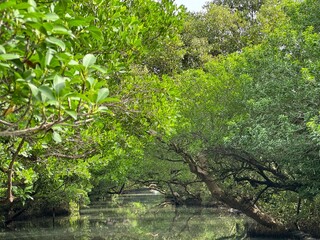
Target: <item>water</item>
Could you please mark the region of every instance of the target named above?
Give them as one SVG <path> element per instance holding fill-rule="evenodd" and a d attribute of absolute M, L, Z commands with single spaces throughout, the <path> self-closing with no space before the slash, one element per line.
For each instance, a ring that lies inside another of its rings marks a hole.
<path fill-rule="evenodd" d="M 27 221 L 18 221 L 13 224 L 10 231 L 0 230 L 0 239 L 8 240 L 12 239 L 45 240 L 64 240 L 75 239 L 79 240 L 134 239 L 175 239 L 173 240 L 184 239 L 200 240 L 209 239 L 246 239 L 244 223 L 247 220 L 241 216 L 235 216 L 226 214 L 217 209 L 212 208 L 182 207 L 176 208 L 171 205 L 165 205 L 161 204 L 164 200 L 161 195 L 151 195 L 147 196 L 135 195 L 129 195 L 125 196 L 117 197 L 111 200 L 96 202 L 89 207 L 81 210 L 79 215 L 69 217 L 49 218 L 34 219 Z"/>

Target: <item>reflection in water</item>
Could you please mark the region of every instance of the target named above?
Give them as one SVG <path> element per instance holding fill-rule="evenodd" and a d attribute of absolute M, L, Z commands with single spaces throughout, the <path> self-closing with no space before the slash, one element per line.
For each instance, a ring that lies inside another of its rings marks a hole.
<path fill-rule="evenodd" d="M 190 208 L 182 207 L 176 208 L 170 205 L 164 206 L 159 206 L 163 199 L 162 195 L 151 195 L 147 196 L 137 195 L 125 195 L 127 196 L 116 197 L 109 201 L 102 201 L 92 204 L 89 208 L 81 210 L 80 215 L 55 219 L 54 223 L 51 218 L 46 218 L 28 221 L 15 222 L 11 231 L 0 231 L 0 239 L 56 240 L 62 240 L 77 239 L 81 240 L 130 239 L 202 239 L 245 239 L 244 218 L 222 214 L 219 210 L 211 208 L 198 208 L 194 207 Z"/>

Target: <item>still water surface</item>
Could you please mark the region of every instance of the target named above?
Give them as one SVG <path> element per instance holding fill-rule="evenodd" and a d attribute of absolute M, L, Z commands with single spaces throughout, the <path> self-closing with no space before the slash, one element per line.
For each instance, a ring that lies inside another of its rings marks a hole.
<path fill-rule="evenodd" d="M 244 222 L 247 220 L 241 216 L 230 215 L 213 208 L 182 207 L 176 208 L 170 205 L 160 205 L 164 198 L 160 195 L 128 195 L 126 196 L 116 197 L 111 200 L 96 202 L 89 207 L 81 210 L 79 215 L 69 217 L 49 218 L 34 219 L 27 221 L 19 221 L 14 223 L 10 230 L 0 231 L 0 239 L 6 240 L 15 239 L 42 240 L 69 240 L 75 239 L 79 240 L 134 239 L 170 239 L 174 240 L 185 239 L 195 240 L 214 239 L 251 239 L 246 237 Z"/>

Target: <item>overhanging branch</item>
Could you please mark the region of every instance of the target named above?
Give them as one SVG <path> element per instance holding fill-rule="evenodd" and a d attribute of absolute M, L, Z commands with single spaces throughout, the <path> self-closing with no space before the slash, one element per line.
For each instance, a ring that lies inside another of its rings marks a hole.
<path fill-rule="evenodd" d="M 266 166 L 262 163 L 258 161 L 248 153 L 243 151 L 240 151 L 236 149 L 232 148 L 227 148 L 219 147 L 217 148 L 213 148 L 206 151 L 210 154 L 217 154 L 228 157 L 231 157 L 236 160 L 240 162 L 246 163 L 254 167 L 260 171 L 261 172 L 266 171 L 271 173 L 276 177 L 282 180 L 287 180 L 290 178 L 276 169 Z"/>
<path fill-rule="evenodd" d="M 4 131 L 0 132 L 0 136 L 3 137 L 19 137 L 28 136 L 40 131 L 47 130 L 51 128 L 52 126 L 61 122 L 63 121 L 54 121 L 56 122 L 52 122 L 35 127 L 31 128 L 25 128 L 27 129 L 9 131 Z"/>
<path fill-rule="evenodd" d="M 0 137 L 24 137 L 32 135 L 42 131 L 46 131 L 50 129 L 55 125 L 63 123 L 65 123 L 69 120 L 71 119 L 70 115 L 65 118 L 50 122 L 45 122 L 38 126 L 30 128 L 27 128 L 19 130 L 12 130 L 0 131 Z M 83 122 L 78 121 L 73 124 L 74 125 L 80 125 L 80 123 L 84 124 L 93 120 L 91 119 L 85 119 L 87 120 L 83 120 Z M 49 119 L 51 117 L 50 115 Z"/>
<path fill-rule="evenodd" d="M 64 154 L 60 153 L 55 153 L 45 154 L 44 157 L 53 157 L 69 159 L 82 159 L 86 158 L 90 156 L 92 156 L 92 154 L 96 153 L 96 150 L 93 150 L 89 151 L 83 154 L 71 155 Z"/>

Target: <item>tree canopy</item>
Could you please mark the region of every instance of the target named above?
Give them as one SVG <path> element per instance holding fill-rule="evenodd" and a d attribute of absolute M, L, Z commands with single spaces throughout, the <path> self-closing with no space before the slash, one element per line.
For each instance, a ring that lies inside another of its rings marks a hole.
<path fill-rule="evenodd" d="M 91 175 L 97 168 L 100 172 L 114 160 L 114 179 L 127 167 L 125 163 L 118 166 L 117 161 L 129 158 L 128 145 L 132 142 L 132 156 L 138 155 L 150 125 L 156 130 L 169 132 L 175 121 L 173 117 L 165 121 L 172 108 L 160 109 L 151 106 L 158 104 L 165 106 L 171 97 L 165 89 L 165 81 L 161 81 L 157 76 L 148 76 L 149 80 L 130 74 L 132 65 L 142 70 L 145 64 L 142 59 L 155 49 L 159 50 L 165 46 L 161 44 L 163 38 L 168 44 L 177 34 L 181 19 L 179 11 L 169 0 L 159 3 L 152 1 L 130 2 L 114 1 L 82 2 L 60 1 L 49 3 L 38 3 L 31 1 L 6 1 L 0 4 L 1 15 L 1 43 L 0 47 L 1 103 L 1 196 L 3 202 L 15 202 L 25 204 L 28 199 L 44 201 L 49 200 L 61 192 L 59 199 L 54 201 L 69 201 L 84 198 L 92 187 Z M 147 72 L 153 70 L 147 66 Z"/>
<path fill-rule="evenodd" d="M 0 12 L 3 16 L 0 22 L 0 146 L 0 196 L 7 223 L 27 207 L 35 208 L 45 202 L 51 205 L 67 204 L 73 201 L 89 201 L 88 195 L 102 195 L 121 192 L 124 188 L 150 185 L 171 196 L 180 204 L 191 197 L 199 202 L 215 200 L 241 211 L 264 226 L 282 231 L 302 230 L 317 235 L 320 224 L 317 208 L 319 204 L 319 141 L 320 137 L 319 110 L 319 63 L 320 43 L 318 10 L 319 4 L 317 0 L 215 1 L 209 2 L 200 13 L 189 13 L 169 0 L 125 1 L 116 0 L 43 2 L 11 0 L 0 3 Z"/>

